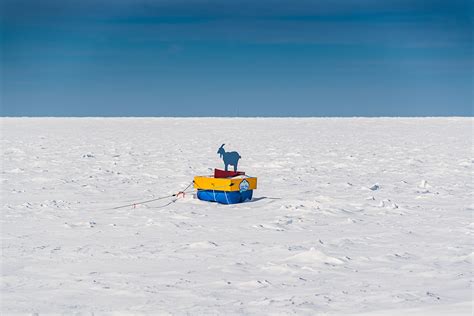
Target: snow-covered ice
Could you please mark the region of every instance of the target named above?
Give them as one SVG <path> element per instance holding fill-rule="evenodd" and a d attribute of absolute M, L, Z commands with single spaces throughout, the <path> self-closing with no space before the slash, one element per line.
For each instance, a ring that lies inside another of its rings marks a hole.
<path fill-rule="evenodd" d="M 300 315 L 339 314 L 381 315 L 418 314 L 470 315 L 472 306 L 473 242 L 473 118 L 377 119 L 265 119 L 77 118 L 2 118 L 1 228 L 2 250 L 1 314 L 25 313 L 106 314 L 296 314 Z M 212 168 L 223 166 L 216 152 L 221 143 L 240 153 L 239 169 L 258 177 L 259 183 L 252 202 L 229 206 L 199 201 L 189 194 L 185 198 L 164 200 L 113 210 L 109 208 L 175 193 L 185 188 L 195 175 L 210 174 Z"/>

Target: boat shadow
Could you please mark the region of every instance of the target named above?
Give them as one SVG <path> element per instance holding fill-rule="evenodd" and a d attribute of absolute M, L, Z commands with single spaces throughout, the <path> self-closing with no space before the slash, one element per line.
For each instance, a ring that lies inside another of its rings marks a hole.
<path fill-rule="evenodd" d="M 249 202 L 248 200 L 247 203 L 258 202 L 258 201 L 267 199 L 272 200 L 278 200 L 282 198 L 271 197 L 267 197 L 263 196 L 263 197 L 252 198 Z"/>

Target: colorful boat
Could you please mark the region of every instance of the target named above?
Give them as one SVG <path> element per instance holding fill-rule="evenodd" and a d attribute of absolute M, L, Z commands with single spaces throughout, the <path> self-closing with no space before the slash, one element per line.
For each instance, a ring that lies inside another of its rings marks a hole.
<path fill-rule="evenodd" d="M 253 190 L 257 189 L 257 178 L 246 176 L 244 173 L 236 176 L 223 178 L 224 177 L 202 176 L 196 176 L 194 179 L 194 188 L 197 189 L 197 198 L 204 201 L 217 202 L 223 204 L 234 204 L 252 200 Z M 222 173 L 218 173 L 214 175 L 218 175 L 222 176 Z"/>

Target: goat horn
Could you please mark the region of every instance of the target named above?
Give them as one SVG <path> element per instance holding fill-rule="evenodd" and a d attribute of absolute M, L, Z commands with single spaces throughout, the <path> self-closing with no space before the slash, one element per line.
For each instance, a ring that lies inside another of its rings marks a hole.
<path fill-rule="evenodd" d="M 222 144 L 220 148 L 221 148 L 226 144 Z"/>

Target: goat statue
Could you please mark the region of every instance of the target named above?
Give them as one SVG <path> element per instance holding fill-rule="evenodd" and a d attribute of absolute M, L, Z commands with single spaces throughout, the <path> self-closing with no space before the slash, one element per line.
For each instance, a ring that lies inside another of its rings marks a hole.
<path fill-rule="evenodd" d="M 222 144 L 220 148 L 219 148 L 217 152 L 223 160 L 225 165 L 225 171 L 228 171 L 228 165 L 232 165 L 234 168 L 234 172 L 237 172 L 237 168 L 238 162 L 241 157 L 238 153 L 239 152 L 232 151 L 234 152 L 226 152 L 224 149 L 224 145 L 226 144 Z"/>

